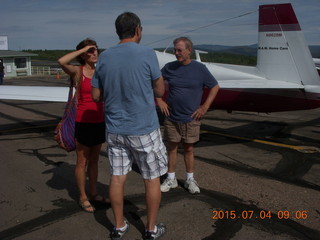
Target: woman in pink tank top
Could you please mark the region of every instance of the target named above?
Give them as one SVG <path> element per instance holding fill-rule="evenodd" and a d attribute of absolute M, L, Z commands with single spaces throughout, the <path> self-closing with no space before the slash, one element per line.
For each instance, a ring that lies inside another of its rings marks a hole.
<path fill-rule="evenodd" d="M 94 213 L 95 209 L 91 203 L 94 202 L 106 203 L 106 199 L 97 193 L 98 162 L 100 150 L 102 145 L 105 141 L 105 134 L 104 111 L 103 102 L 96 103 L 92 100 L 91 93 L 91 79 L 95 70 L 95 65 L 98 59 L 98 48 L 96 42 L 91 39 L 85 39 L 78 44 L 75 51 L 67 54 L 60 58 L 58 62 L 62 68 L 72 79 L 77 90 L 78 105 L 77 108 L 75 132 L 77 160 L 75 170 L 75 175 L 77 184 L 79 191 L 79 206 L 85 211 Z M 89 181 L 89 194 L 86 193 L 86 175 L 88 175 Z M 76 59 L 80 64 L 80 66 L 71 64 L 71 62 Z"/>

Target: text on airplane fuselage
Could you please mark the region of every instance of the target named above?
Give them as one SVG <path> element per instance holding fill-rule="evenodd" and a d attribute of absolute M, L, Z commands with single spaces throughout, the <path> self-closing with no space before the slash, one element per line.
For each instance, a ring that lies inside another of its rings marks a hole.
<path fill-rule="evenodd" d="M 282 33 L 266 33 L 266 37 L 282 37 Z"/>
<path fill-rule="evenodd" d="M 263 47 L 259 46 L 258 49 L 259 50 L 287 50 L 290 48 L 286 47 L 269 47 L 271 46 L 267 47 Z"/>

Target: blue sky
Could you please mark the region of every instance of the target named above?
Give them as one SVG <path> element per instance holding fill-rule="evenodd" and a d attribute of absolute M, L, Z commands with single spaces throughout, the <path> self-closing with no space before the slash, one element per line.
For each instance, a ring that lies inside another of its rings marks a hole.
<path fill-rule="evenodd" d="M 8 36 L 9 50 L 38 49 L 74 49 L 78 42 L 87 37 L 95 38 L 100 48 L 107 48 L 118 43 L 118 38 L 115 33 L 114 22 L 117 16 L 125 11 L 133 11 L 141 18 L 143 29 L 143 38 L 141 43 L 154 47 L 166 47 L 171 44 L 173 37 L 185 35 L 191 38 L 195 44 L 244 45 L 257 43 L 258 9 L 260 4 L 286 3 L 291 2 L 309 45 L 320 45 L 320 0 L 271 0 L 267 1 L 261 0 L 89 0 L 57 0 L 53 1 L 45 0 L 5 0 L 1 2 L 0 15 L 0 35 Z M 234 19 L 218 24 L 214 23 L 234 17 Z M 237 16 L 250 12 L 254 13 L 237 18 Z M 205 29 L 200 27 L 213 24 Z M 191 30 L 201 28 L 195 32 Z"/>

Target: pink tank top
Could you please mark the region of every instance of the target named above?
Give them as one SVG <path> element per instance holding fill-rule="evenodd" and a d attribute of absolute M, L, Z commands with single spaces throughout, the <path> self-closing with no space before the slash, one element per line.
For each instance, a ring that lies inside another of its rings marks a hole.
<path fill-rule="evenodd" d="M 91 91 L 92 87 L 91 83 L 91 79 L 87 77 L 82 74 L 82 80 L 78 89 L 78 104 L 76 118 L 76 122 L 89 123 L 100 123 L 104 121 L 104 106 L 103 102 L 99 102 L 97 103 L 92 100 Z"/>

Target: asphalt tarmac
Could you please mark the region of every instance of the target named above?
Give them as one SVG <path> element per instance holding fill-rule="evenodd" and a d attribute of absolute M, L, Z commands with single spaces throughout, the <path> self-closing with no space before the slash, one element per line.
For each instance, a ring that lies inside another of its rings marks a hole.
<path fill-rule="evenodd" d="M 320 239 L 320 154 L 319 150 L 320 130 L 320 109 L 302 111 L 274 113 L 227 112 L 219 110 L 209 112 L 203 120 L 201 138 L 200 142 L 195 145 L 196 166 L 195 177 L 201 187 L 201 194 L 191 195 L 183 188 L 185 173 L 182 151 L 179 151 L 177 175 L 179 184 L 178 188 L 162 194 L 162 198 L 158 221 L 167 224 L 167 234 L 161 239 L 216 240 L 268 239 L 272 240 L 311 239 Z M 53 131 L 62 115 L 65 104 L 47 102 L 0 100 L 0 157 L 1 161 L 0 176 L 1 187 L 0 196 L 0 239 L 34 239 L 71 239 L 84 240 L 107 239 L 113 226 L 113 216 L 110 204 L 96 205 L 97 211 L 93 214 L 82 211 L 77 203 L 78 195 L 74 176 L 75 152 L 68 153 L 58 147 L 53 138 Z M 125 215 L 132 227 L 123 239 L 142 239 L 146 217 L 143 181 L 135 168 L 129 175 L 125 193 Z M 67 86 L 65 75 L 58 79 L 49 77 L 5 79 L 5 84 L 14 85 L 44 85 Z M 99 192 L 108 198 L 109 174 L 109 166 L 104 145 L 100 155 L 98 186 Z"/>

